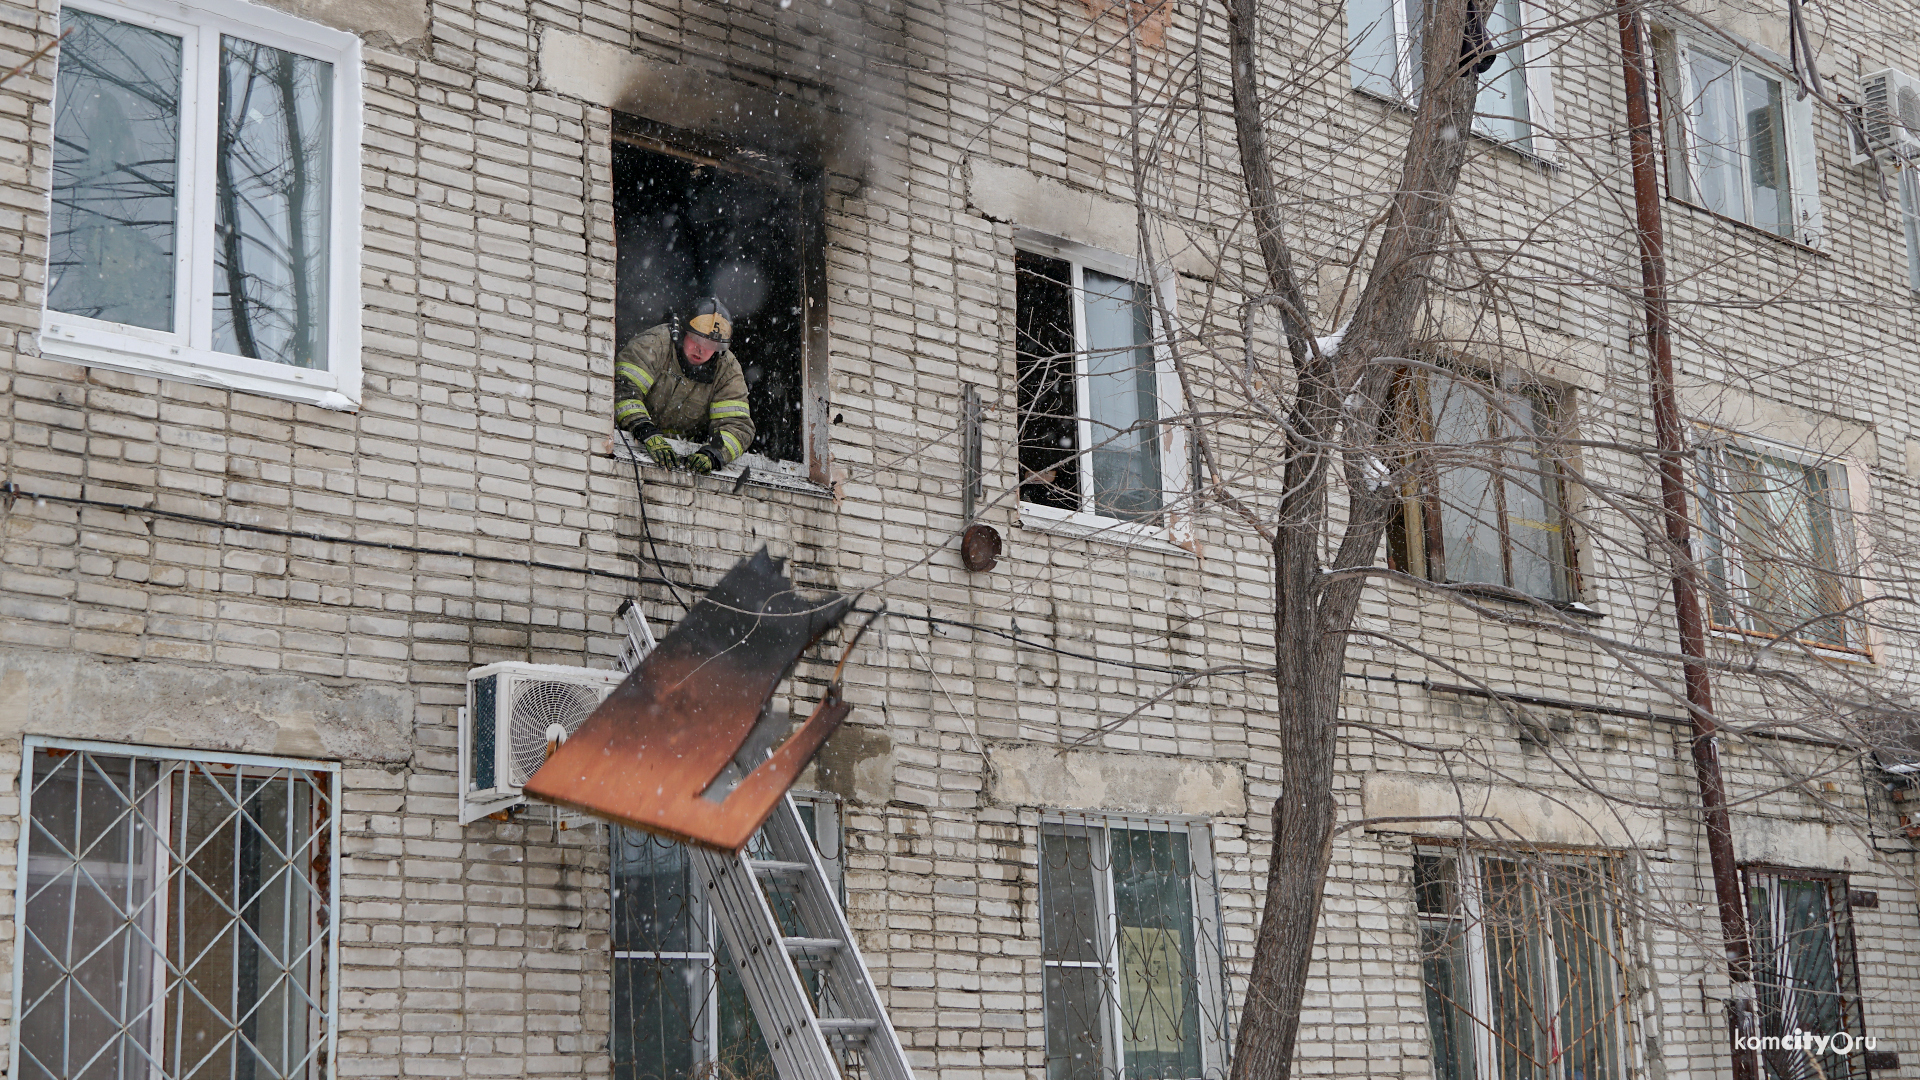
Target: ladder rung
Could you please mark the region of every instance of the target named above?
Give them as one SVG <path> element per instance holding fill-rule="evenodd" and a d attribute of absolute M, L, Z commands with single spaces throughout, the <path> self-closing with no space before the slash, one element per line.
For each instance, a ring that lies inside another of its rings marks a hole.
<path fill-rule="evenodd" d="M 808 872 L 810 868 L 808 864 L 796 861 L 787 861 L 756 859 L 749 862 L 756 874 L 769 877 L 793 877 L 802 875 Z"/>
<path fill-rule="evenodd" d="M 864 1040 L 877 1026 L 876 1021 L 869 1019 L 822 1018 L 816 1021 L 823 1035 L 830 1039 L 843 1041 Z"/>
<path fill-rule="evenodd" d="M 843 945 L 839 939 L 829 938 L 787 937 L 782 939 L 788 954 L 836 953 Z"/>

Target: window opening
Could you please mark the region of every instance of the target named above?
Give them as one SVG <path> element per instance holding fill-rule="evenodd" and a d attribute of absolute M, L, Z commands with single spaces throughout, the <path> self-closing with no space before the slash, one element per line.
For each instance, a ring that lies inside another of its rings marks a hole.
<path fill-rule="evenodd" d="M 1847 470 L 1842 463 L 1813 464 L 1786 452 L 1722 441 L 1701 447 L 1699 474 L 1712 625 L 1717 629 L 1770 637 L 1785 637 L 1828 648 L 1865 651 L 1865 634 L 1858 617 L 1851 614 L 1853 560 L 1847 557 L 1851 523 Z"/>
<path fill-rule="evenodd" d="M 720 1074 L 747 1080 L 771 1080 L 775 1068 L 739 978 L 682 845 L 637 830 L 610 828 L 613 974 L 613 1012 L 610 1045 L 614 1080 L 697 1080 Z M 830 797 L 795 794 L 799 814 L 836 890 L 841 884 L 837 803 Z M 799 923 L 791 897 L 771 889 L 767 896 L 784 931 L 797 934 Z M 803 978 L 816 996 L 820 991 L 818 972 L 803 972 Z M 748 849 L 752 857 L 763 842 L 757 834 Z"/>
<path fill-rule="evenodd" d="M 330 898 L 335 874 L 337 773 L 330 769 L 259 759 L 173 758 L 29 740 L 26 881 L 21 900 L 21 961 L 16 1075 L 37 1080 L 320 1080 L 328 1075 L 332 1034 L 335 934 Z"/>
<path fill-rule="evenodd" d="M 333 391 L 349 406 L 359 393 L 357 292 L 356 199 L 357 138 L 343 118 L 357 115 L 357 43 L 349 36 L 262 11 L 256 26 L 201 12 L 194 23 L 150 15 L 130 4 L 106 14 L 71 5 L 60 9 L 64 43 L 56 76 L 47 298 L 41 346 L 51 355 L 317 402 Z"/>
<path fill-rule="evenodd" d="M 1040 882 L 1047 1076 L 1051 1080 L 1180 1080 L 1217 1074 L 1221 1066 L 1219 958 L 1207 849 L 1186 826 L 1122 820 L 1080 819 L 1041 826 Z"/>
<path fill-rule="evenodd" d="M 1347 0 L 1349 64 L 1354 87 L 1412 106 L 1417 106 L 1421 81 L 1423 4 L 1420 0 Z M 1532 152 L 1533 114 L 1522 29 L 1523 11 L 1520 0 L 1492 0 L 1484 5 L 1488 39 L 1496 52 L 1487 71 L 1480 75 L 1480 87 L 1475 105 L 1475 132 L 1527 151 Z"/>
<path fill-rule="evenodd" d="M 648 328 L 689 314 L 700 297 L 717 296 L 733 315 L 732 349 L 746 378 L 756 434 L 750 452 L 769 462 L 808 462 L 805 398 L 810 330 L 810 297 L 817 293 L 807 249 L 814 202 L 801 181 L 762 162 L 748 167 L 727 160 L 666 152 L 655 140 L 616 136 L 613 146 L 614 210 L 617 248 L 615 313 L 617 349 Z"/>
<path fill-rule="evenodd" d="M 1761 1039 L 1760 1058 L 1769 1080 L 1837 1080 L 1866 1076 L 1865 1054 L 1818 1053 L 1810 1048 L 1780 1047 L 1776 1040 L 1799 1031 L 1828 1036 L 1846 1032 L 1858 1039 L 1865 1031 L 1844 875 L 1750 868 L 1746 872 L 1750 921 L 1755 944 L 1754 967 Z"/>
<path fill-rule="evenodd" d="M 1611 1080 L 1625 1076 L 1623 1053 L 1627 1004 L 1620 957 L 1615 860 L 1611 857 L 1568 855 L 1534 860 L 1437 848 L 1415 852 L 1414 887 L 1431 1046 L 1436 1076 L 1444 1080 Z"/>
<path fill-rule="evenodd" d="M 1020 418 L 1019 449 L 1022 501 L 1121 521 L 1158 522 L 1164 501 L 1159 433 L 1159 369 L 1152 338 L 1153 303 L 1148 286 L 1062 259 L 1021 251 L 1016 258 L 1016 343 Z"/>
<path fill-rule="evenodd" d="M 1558 603 L 1575 599 L 1572 551 L 1561 468 L 1547 445 L 1561 421 L 1559 396 L 1532 385 L 1503 385 L 1491 377 L 1459 372 L 1433 372 L 1405 380 L 1400 388 L 1403 441 L 1417 451 L 1402 510 L 1389 524 L 1389 551 L 1395 567 L 1446 583 L 1495 585 Z"/>

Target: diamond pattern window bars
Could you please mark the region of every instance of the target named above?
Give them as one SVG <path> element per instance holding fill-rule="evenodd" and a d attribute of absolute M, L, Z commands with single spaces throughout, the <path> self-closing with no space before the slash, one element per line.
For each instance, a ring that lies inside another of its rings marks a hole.
<path fill-rule="evenodd" d="M 21 850 L 21 961 L 16 968 L 17 1029 L 15 1076 L 25 1080 L 322 1080 L 329 1077 L 336 999 L 337 944 L 332 900 L 337 884 L 339 769 L 329 764 L 29 738 L 24 789 L 29 832 Z"/>

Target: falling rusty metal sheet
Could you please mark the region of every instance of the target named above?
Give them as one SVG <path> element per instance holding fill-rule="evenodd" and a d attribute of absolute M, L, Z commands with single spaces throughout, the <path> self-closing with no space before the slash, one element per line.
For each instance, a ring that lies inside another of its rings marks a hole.
<path fill-rule="evenodd" d="M 530 779 L 523 790 L 530 796 L 668 837 L 726 851 L 742 849 L 850 709 L 833 684 L 807 721 L 743 777 L 724 797 L 714 783 L 750 739 L 774 691 L 805 650 L 843 619 L 852 601 L 836 594 L 815 601 L 797 593 L 764 548 L 736 564 Z"/>

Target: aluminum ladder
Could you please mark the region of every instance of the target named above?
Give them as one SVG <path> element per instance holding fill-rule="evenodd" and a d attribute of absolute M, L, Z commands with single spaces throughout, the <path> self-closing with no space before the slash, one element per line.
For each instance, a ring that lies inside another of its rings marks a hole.
<path fill-rule="evenodd" d="M 732 855 L 688 845 L 689 859 L 733 961 L 780 1080 L 913 1080 L 904 1053 L 818 854 L 790 795 L 782 799 L 747 850 Z M 630 671 L 653 649 L 654 637 L 639 607 L 629 599 L 619 610 L 629 635 L 621 659 Z M 776 917 L 775 904 L 786 919 Z"/>

